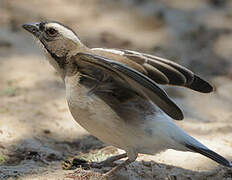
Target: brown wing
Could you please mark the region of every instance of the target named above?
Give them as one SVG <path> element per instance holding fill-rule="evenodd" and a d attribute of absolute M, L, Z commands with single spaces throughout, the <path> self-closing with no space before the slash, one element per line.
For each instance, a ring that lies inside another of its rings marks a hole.
<path fill-rule="evenodd" d="M 145 98 L 149 99 L 159 107 L 172 118 L 178 120 L 182 120 L 183 118 L 183 114 L 181 110 L 179 108 L 168 96 L 162 89 L 157 86 L 155 82 L 143 74 L 136 70 L 124 64 L 120 63 L 117 61 L 104 57 L 87 53 L 78 53 L 75 57 L 75 58 L 77 65 L 81 65 L 85 64 L 89 66 L 93 66 L 100 69 L 104 70 L 108 74 L 116 79 L 121 79 L 125 82 L 123 83 L 127 85 L 131 88 L 131 90 L 135 91 Z"/>
<path fill-rule="evenodd" d="M 183 86 L 199 92 L 206 93 L 212 92 L 213 91 L 213 87 L 207 82 L 186 68 L 176 63 L 166 59 L 151 55 L 137 52 L 128 50 L 118 50 L 104 49 L 96 48 L 95 50 L 105 51 L 117 53 L 139 64 L 143 67 L 147 74 L 146 75 L 157 83 L 159 84 L 166 85 L 172 85 Z"/>

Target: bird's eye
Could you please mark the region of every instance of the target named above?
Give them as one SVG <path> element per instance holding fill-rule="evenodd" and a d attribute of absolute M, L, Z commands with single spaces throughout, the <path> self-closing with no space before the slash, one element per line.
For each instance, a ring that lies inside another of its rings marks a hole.
<path fill-rule="evenodd" d="M 58 32 L 56 32 L 58 31 L 53 28 L 50 28 L 46 30 L 46 32 L 49 36 L 53 37 L 57 35 Z"/>

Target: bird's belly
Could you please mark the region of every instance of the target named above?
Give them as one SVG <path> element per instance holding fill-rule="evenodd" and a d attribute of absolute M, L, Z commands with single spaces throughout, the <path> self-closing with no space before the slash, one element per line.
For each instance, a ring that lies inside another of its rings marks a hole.
<path fill-rule="evenodd" d="M 144 153 L 154 154 L 161 151 L 166 148 L 166 137 L 162 137 L 162 133 L 159 132 L 161 128 L 157 126 L 159 119 L 156 119 L 154 114 L 147 115 L 151 118 L 146 118 L 145 112 L 140 113 L 141 109 L 140 108 L 142 102 L 138 102 L 135 106 L 133 102 L 132 102 L 123 107 L 119 107 L 120 113 L 107 104 L 107 103 L 97 96 L 93 95 L 89 96 L 87 92 L 77 88 L 77 87 L 69 89 L 66 85 L 66 95 L 70 111 L 74 119 L 84 128 L 91 134 L 95 136 L 104 142 L 108 144 L 113 145 L 119 148 L 126 150 L 133 148 L 139 152 Z M 165 123 L 165 120 L 160 120 Z M 120 111 L 123 109 L 123 112 Z M 140 104 L 138 107 L 138 103 Z"/>
<path fill-rule="evenodd" d="M 71 98 L 71 100 L 68 100 L 68 103 L 70 111 L 73 117 L 76 121 L 78 123 L 84 128 L 91 134 L 95 136 L 104 142 L 109 144 L 120 148 L 124 148 L 123 135 L 123 126 L 122 128 L 123 123 L 119 116 L 103 101 L 100 99 L 96 97 L 90 97 L 86 96 L 85 99 L 80 100 L 80 96 L 75 102 L 75 98 Z"/>
<path fill-rule="evenodd" d="M 93 101 L 95 102 L 91 102 L 87 107 L 80 107 L 80 105 L 72 102 L 68 102 L 71 113 L 76 121 L 91 134 L 95 136 L 102 141 L 110 145 L 113 145 L 119 148 L 126 150 L 131 148 L 136 149 L 137 152 L 148 154 L 155 154 L 167 148 L 168 144 L 165 144 L 166 139 L 156 134 L 159 134 L 159 128 L 156 132 L 155 124 L 155 120 L 152 124 L 150 123 L 145 124 L 143 123 L 140 124 L 136 119 L 131 119 L 131 122 L 128 124 L 125 120 L 120 118 L 111 108 L 99 99 Z"/>

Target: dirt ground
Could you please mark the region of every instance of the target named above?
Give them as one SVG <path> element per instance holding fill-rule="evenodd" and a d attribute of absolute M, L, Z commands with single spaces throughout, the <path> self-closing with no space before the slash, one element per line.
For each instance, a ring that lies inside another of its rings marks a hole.
<path fill-rule="evenodd" d="M 171 59 L 189 68 L 211 82 L 215 87 L 215 92 L 206 95 L 179 88 L 168 88 L 167 90 L 184 111 L 185 120 L 178 123 L 183 129 L 209 147 L 232 161 L 232 42 L 232 0 L 197 0 L 193 1 L 177 0 L 170 1 L 166 0 L 61 0 L 19 0 L 0 0 L 0 154 L 0 179 L 18 179 L 38 180 L 54 179 L 75 180 L 100 179 L 97 172 L 105 172 L 109 167 L 98 169 L 87 169 L 71 167 L 64 171 L 64 165 L 68 163 L 68 159 L 75 156 L 80 157 L 84 156 L 93 161 L 99 161 L 111 155 L 122 151 L 101 142 L 89 134 L 74 121 L 69 112 L 65 98 L 64 85 L 55 71 L 49 64 L 32 37 L 21 28 L 21 24 L 29 22 L 37 22 L 43 20 L 54 20 L 62 22 L 76 30 L 83 42 L 91 47 L 111 47 L 138 50 L 151 53 Z M 227 180 L 232 179 L 232 169 L 226 168 L 198 154 L 169 150 L 155 156 L 139 155 L 137 161 L 121 171 L 114 179 L 121 180 L 159 180 Z"/>

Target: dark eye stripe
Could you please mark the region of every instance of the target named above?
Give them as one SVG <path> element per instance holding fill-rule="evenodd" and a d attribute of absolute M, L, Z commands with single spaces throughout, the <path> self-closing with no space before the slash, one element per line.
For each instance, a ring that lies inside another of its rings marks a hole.
<path fill-rule="evenodd" d="M 59 32 L 55 29 L 51 27 L 51 28 L 46 29 L 46 34 L 51 37 L 55 37 L 58 33 Z"/>
<path fill-rule="evenodd" d="M 39 25 L 39 29 L 40 31 L 44 31 L 45 27 L 45 24 L 48 22 L 41 22 Z"/>

